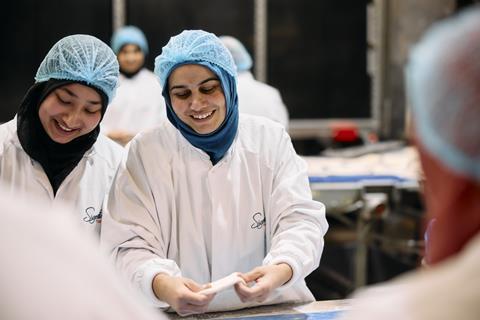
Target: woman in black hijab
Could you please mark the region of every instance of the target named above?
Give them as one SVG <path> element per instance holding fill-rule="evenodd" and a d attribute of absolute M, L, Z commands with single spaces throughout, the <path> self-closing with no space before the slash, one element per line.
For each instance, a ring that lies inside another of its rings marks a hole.
<path fill-rule="evenodd" d="M 43 195 L 55 202 L 65 200 L 74 205 L 78 212 L 81 220 L 93 230 L 98 230 L 103 200 L 110 187 L 113 175 L 120 160 L 122 149 L 112 141 L 100 134 L 100 122 L 113 95 L 117 84 L 119 71 L 116 56 L 107 45 L 94 37 L 86 35 L 74 35 L 63 38 L 53 46 L 41 64 L 35 77 L 36 82 L 27 93 L 20 106 L 16 118 L 0 127 L 0 180 L 15 192 Z"/>

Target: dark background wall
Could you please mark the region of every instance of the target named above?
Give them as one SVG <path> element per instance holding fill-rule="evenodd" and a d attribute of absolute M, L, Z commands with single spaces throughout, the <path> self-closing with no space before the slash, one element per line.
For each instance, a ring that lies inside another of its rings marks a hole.
<path fill-rule="evenodd" d="M 253 52 L 253 12 L 254 0 L 239 0 L 235 1 L 213 0 L 201 2 L 194 0 L 183 0 L 179 1 L 173 0 L 164 1 L 152 0 L 131 0 L 127 2 L 127 14 L 126 18 L 127 24 L 132 24 L 137 26 L 145 32 L 149 41 L 150 49 L 150 54 L 147 60 L 147 67 L 153 70 L 154 57 L 160 54 L 162 48 L 168 41 L 171 36 L 179 33 L 185 29 L 202 29 L 220 35 L 231 35 L 240 39 L 246 46 L 249 51 Z"/>
<path fill-rule="evenodd" d="M 73 1 L 51 0 L 16 0 L 2 2 L 0 13 L 0 38 L 2 42 L 0 53 L 0 122 L 8 121 L 14 116 L 21 100 L 28 89 L 34 82 L 34 78 L 37 68 L 48 51 L 59 39 L 67 35 L 78 33 L 91 34 L 108 43 L 111 33 L 112 26 L 111 10 L 111 0 L 91 0 Z"/>
<path fill-rule="evenodd" d="M 370 81 L 366 69 L 366 6 L 368 1 L 347 1 L 275 0 L 269 1 L 268 40 L 269 50 L 268 79 L 270 83 L 279 88 L 289 109 L 292 118 L 370 118 Z"/>
<path fill-rule="evenodd" d="M 370 82 L 366 72 L 366 1 L 346 1 L 277 0 L 268 2 L 268 82 L 279 88 L 292 118 L 370 118 Z M 37 68 L 50 47 L 63 36 L 76 33 L 91 34 L 109 43 L 112 32 L 112 4 L 110 0 L 63 1 L 59 0 L 17 0 L 3 2 L 0 14 L 2 47 L 0 51 L 0 69 L 2 73 L 0 80 L 0 122 L 7 121 L 13 117 L 22 97 L 32 83 Z M 145 31 L 150 45 L 150 54 L 147 58 L 147 66 L 152 70 L 154 59 L 171 36 L 185 29 L 203 29 L 219 34 L 228 34 L 239 38 L 253 55 L 254 31 L 253 22 L 254 0 L 213 0 L 201 2 L 190 0 L 127 0 L 127 10 L 126 23 L 138 26 Z"/>

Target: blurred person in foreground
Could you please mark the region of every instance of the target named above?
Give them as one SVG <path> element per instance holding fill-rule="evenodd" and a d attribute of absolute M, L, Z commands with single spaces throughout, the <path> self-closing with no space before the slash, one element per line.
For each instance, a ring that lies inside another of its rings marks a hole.
<path fill-rule="evenodd" d="M 0 187 L 0 201 L 2 222 L 0 226 L 0 255 L 2 259 L 0 271 L 0 319 L 73 319 L 160 320 L 168 317 L 148 307 L 128 286 L 121 278 L 116 276 L 115 271 L 98 249 L 98 244 L 94 237 L 83 232 L 67 208 L 58 206 L 54 209 L 46 202 L 33 195 L 22 195 L 16 198 Z"/>
<path fill-rule="evenodd" d="M 138 27 L 132 26 L 125 26 L 114 32 L 111 41 L 111 47 L 117 56 L 120 69 L 119 86 L 115 97 L 109 107 L 102 125 L 102 130 L 112 139 L 125 146 L 137 133 L 160 124 L 166 118 L 165 109 L 165 103 L 161 93 L 161 88 L 159 83 L 153 72 L 145 68 L 145 59 L 149 51 L 148 43 L 144 34 Z"/>
<path fill-rule="evenodd" d="M 232 54 L 238 72 L 237 83 L 239 102 L 239 112 L 266 117 L 281 124 L 288 130 L 289 113 L 284 103 L 278 90 L 272 86 L 256 80 L 250 70 L 252 66 L 252 58 L 242 43 L 237 39 L 231 36 L 224 35 L 219 37 L 223 43 Z"/>
<path fill-rule="evenodd" d="M 435 219 L 435 223 L 430 226 L 426 257 L 430 267 L 410 273 L 394 281 L 361 291 L 354 296 L 351 310 L 341 319 L 369 320 L 392 319 L 431 320 L 454 319 L 478 319 L 480 314 L 480 274 L 477 269 L 480 264 L 480 50 L 480 7 L 476 7 L 434 25 L 413 50 L 406 71 L 407 91 L 413 110 L 414 132 L 425 177 L 425 196 L 428 220 Z"/>

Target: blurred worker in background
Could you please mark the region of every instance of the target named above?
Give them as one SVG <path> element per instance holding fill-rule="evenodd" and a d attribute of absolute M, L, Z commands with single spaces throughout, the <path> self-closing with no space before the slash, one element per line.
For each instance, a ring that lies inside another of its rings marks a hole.
<path fill-rule="evenodd" d="M 93 36 L 85 35 L 72 35 L 59 40 L 50 50 L 40 65 L 35 77 L 36 82 L 29 90 L 24 98 L 14 119 L 0 126 L 0 180 L 15 194 L 34 194 L 49 200 L 54 203 L 66 201 L 74 206 L 80 222 L 86 229 L 97 234 L 100 230 L 101 208 L 112 181 L 124 149 L 100 133 L 100 123 L 114 94 L 118 81 L 119 69 L 116 57 L 109 46 Z"/>
<path fill-rule="evenodd" d="M 428 232 L 427 259 L 431 267 L 413 273 L 392 283 L 369 289 L 355 296 L 352 310 L 345 319 L 366 320 L 395 319 L 429 320 L 452 319 L 478 319 L 480 312 L 480 276 L 478 270 L 480 263 L 480 50 L 480 6 L 471 9 L 437 24 L 430 30 L 412 52 L 406 72 L 407 90 L 413 113 L 415 136 L 425 177 L 425 197 L 428 219 L 435 219 Z"/>
<path fill-rule="evenodd" d="M 287 108 L 283 102 L 279 91 L 275 88 L 262 82 L 255 80 L 250 70 L 252 66 L 252 58 L 242 43 L 236 38 L 229 36 L 220 36 L 221 40 L 231 53 L 237 68 L 238 75 L 237 79 L 237 83 L 239 102 L 239 112 L 265 117 L 278 122 L 288 129 L 289 114 Z"/>
<path fill-rule="evenodd" d="M 139 132 L 160 124 L 165 117 L 165 105 L 164 100 L 161 94 L 161 88 L 158 80 L 152 72 L 144 67 L 145 62 L 145 58 L 149 50 L 147 40 L 143 32 L 138 28 L 134 26 L 126 26 L 115 31 L 112 37 L 111 44 L 112 49 L 116 53 L 120 67 L 120 74 L 119 85 L 116 95 L 109 108 L 102 125 L 102 130 L 112 139 L 123 145 L 127 143 Z"/>

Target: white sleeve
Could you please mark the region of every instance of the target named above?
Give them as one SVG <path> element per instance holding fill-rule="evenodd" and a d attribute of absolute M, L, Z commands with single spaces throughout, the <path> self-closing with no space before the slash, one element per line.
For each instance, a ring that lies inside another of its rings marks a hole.
<path fill-rule="evenodd" d="M 276 89 L 275 90 L 276 95 L 275 100 L 275 102 L 277 107 L 276 110 L 278 121 L 279 122 L 286 128 L 284 129 L 288 129 L 289 121 L 289 115 L 287 107 L 282 99 L 280 92 Z"/>
<path fill-rule="evenodd" d="M 136 279 L 134 283 L 140 290 L 152 305 L 161 308 L 166 308 L 170 306 L 168 304 L 158 299 L 155 294 L 152 286 L 154 278 L 157 274 L 161 273 L 165 273 L 171 276 L 180 277 L 182 273 L 174 261 L 167 259 L 156 258 L 156 259 L 149 260 L 139 266 L 135 274 Z"/>
<path fill-rule="evenodd" d="M 151 184 L 144 165 L 149 160 L 142 156 L 141 145 L 133 139 L 128 148 L 128 152 L 120 165 L 111 189 L 103 216 L 101 238 L 102 246 L 112 258 L 119 271 L 123 274 L 156 306 L 163 307 L 168 306 L 156 298 L 153 292 L 152 285 L 153 278 L 159 273 L 165 273 L 171 276 L 181 276 L 180 270 L 175 261 L 167 259 L 168 238 L 170 240 L 170 219 L 164 216 L 160 217 L 162 213 L 157 211 L 157 203 L 168 203 L 167 199 L 172 191 L 168 190 L 157 196 L 163 199 L 155 198 L 151 188 Z M 159 225 L 161 219 L 163 226 Z M 161 211 L 170 212 L 166 209 Z"/>
<path fill-rule="evenodd" d="M 264 264 L 277 264 L 283 262 L 289 264 L 293 271 L 292 279 L 280 289 L 285 289 L 297 281 L 303 279 L 316 268 L 318 267 L 324 244 L 323 238 L 328 228 L 328 224 L 325 215 L 325 208 L 323 204 L 312 199 L 308 178 L 306 163 L 296 154 L 288 134 L 283 130 L 283 135 L 278 146 L 276 156 L 277 161 L 274 170 L 274 176 L 271 196 L 267 204 L 267 215 L 268 230 L 267 239 L 270 239 L 270 249 L 264 260 Z"/>

